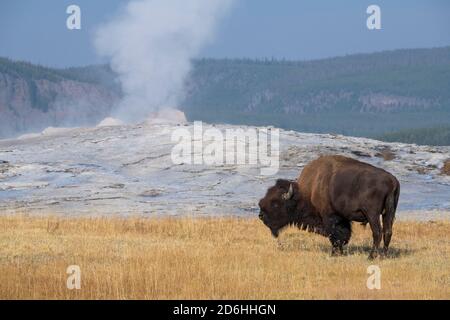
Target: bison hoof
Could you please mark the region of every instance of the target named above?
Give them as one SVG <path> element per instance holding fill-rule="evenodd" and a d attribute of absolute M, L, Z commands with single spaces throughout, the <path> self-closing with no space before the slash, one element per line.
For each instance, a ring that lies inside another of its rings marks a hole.
<path fill-rule="evenodd" d="M 331 254 L 332 258 L 333 257 L 343 256 L 344 254 L 343 250 L 339 248 L 333 248 Z"/>
<path fill-rule="evenodd" d="M 374 251 L 372 251 L 369 256 L 368 258 L 369 260 L 373 260 L 377 258 L 378 256 L 378 252 Z"/>

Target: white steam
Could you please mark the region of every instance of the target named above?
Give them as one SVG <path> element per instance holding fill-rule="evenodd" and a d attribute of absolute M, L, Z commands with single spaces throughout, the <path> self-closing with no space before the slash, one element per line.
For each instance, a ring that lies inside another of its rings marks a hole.
<path fill-rule="evenodd" d="M 100 55 L 110 58 L 113 70 L 118 73 L 124 94 L 124 98 L 121 102 L 116 116 L 126 121 L 135 121 L 143 119 L 163 108 L 176 108 L 183 96 L 184 83 L 191 68 L 191 60 L 197 56 L 199 52 L 212 38 L 217 24 L 230 7 L 233 0 L 132 0 L 126 7 L 124 11 L 116 18 L 99 28 L 95 38 L 95 45 Z"/>

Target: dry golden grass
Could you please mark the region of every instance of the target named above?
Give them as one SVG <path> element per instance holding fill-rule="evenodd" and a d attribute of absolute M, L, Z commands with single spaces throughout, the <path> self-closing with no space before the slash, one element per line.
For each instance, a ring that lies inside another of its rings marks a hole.
<path fill-rule="evenodd" d="M 219 218 L 167 218 L 161 219 L 127 218 L 71 218 L 16 216 L 2 216 L 0 220 L 0 298 L 5 299 L 302 299 L 418 299 L 450 299 L 450 222 L 395 222 L 391 258 L 369 262 L 367 257 L 371 242 L 370 230 L 357 225 L 346 257 L 331 257 L 328 240 L 320 236 L 291 228 L 282 233 L 280 247 L 271 236 L 268 229 L 255 219 Z M 78 264 L 81 268 L 81 290 L 67 290 L 66 285 L 66 267 Z M 380 265 L 382 290 L 367 290 L 367 267 L 372 264 Z"/>

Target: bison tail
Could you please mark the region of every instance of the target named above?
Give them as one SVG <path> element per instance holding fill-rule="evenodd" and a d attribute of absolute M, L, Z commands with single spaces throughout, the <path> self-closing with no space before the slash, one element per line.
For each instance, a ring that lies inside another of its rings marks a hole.
<path fill-rule="evenodd" d="M 395 219 L 395 215 L 397 208 L 400 192 L 400 186 L 398 182 L 396 182 L 396 186 L 395 186 L 393 191 L 386 197 L 385 203 L 384 214 L 386 217 L 387 221 L 391 221 L 391 223 L 393 223 Z"/>
<path fill-rule="evenodd" d="M 383 218 L 383 228 L 384 248 L 386 253 L 391 240 L 393 223 L 395 219 L 395 215 L 397 207 L 400 191 L 400 186 L 397 180 L 395 180 L 396 183 L 393 191 L 386 197 Z"/>

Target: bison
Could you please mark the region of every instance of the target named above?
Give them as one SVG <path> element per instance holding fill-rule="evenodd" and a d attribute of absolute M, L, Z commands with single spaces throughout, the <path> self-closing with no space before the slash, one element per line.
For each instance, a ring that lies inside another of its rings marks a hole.
<path fill-rule="evenodd" d="M 351 225 L 352 221 L 370 225 L 373 237 L 373 247 L 368 259 L 375 259 L 379 254 L 383 255 L 387 253 L 392 234 L 392 229 L 400 191 L 399 181 L 391 174 L 384 170 L 348 157 L 336 156 L 322 156 L 306 165 L 297 181 L 277 180 L 275 186 L 269 188 L 264 198 L 259 201 L 260 212 L 259 217 L 271 231 L 274 237 L 278 237 L 280 231 L 284 226 L 295 225 L 304 230 L 315 232 L 328 237 L 332 245 L 332 255 L 343 254 L 343 246 L 349 242 L 351 235 Z M 383 252 L 379 252 L 379 246 L 383 236 L 384 248 Z M 380 215 L 383 223 L 381 226 Z"/>

